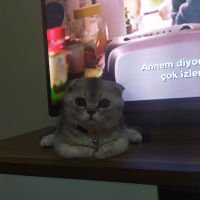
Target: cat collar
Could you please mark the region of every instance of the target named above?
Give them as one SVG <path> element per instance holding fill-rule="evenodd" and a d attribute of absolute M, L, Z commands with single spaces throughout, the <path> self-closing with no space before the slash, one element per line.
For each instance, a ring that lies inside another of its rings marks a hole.
<path fill-rule="evenodd" d="M 88 134 L 91 134 L 98 133 L 102 130 L 100 129 L 86 129 L 81 126 L 77 125 L 74 125 L 74 127 Z"/>
<path fill-rule="evenodd" d="M 102 130 L 100 129 L 86 129 L 78 125 L 74 125 L 74 127 L 88 134 L 96 134 L 93 139 L 93 144 L 97 146 L 98 144 L 99 146 L 99 142 L 98 133 Z"/>

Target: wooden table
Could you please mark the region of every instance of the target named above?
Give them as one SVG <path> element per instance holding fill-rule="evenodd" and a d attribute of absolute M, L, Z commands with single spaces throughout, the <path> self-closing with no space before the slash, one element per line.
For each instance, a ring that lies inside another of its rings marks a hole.
<path fill-rule="evenodd" d="M 49 177 L 56 177 L 77 179 L 98 180 L 147 184 L 171 186 L 185 186 L 200 187 L 200 130 L 187 129 L 165 130 L 151 130 L 151 141 L 131 145 L 127 153 L 117 157 L 103 160 L 91 159 L 67 159 L 60 157 L 55 153 L 53 148 L 41 148 L 39 145 L 40 137 L 53 128 L 49 127 L 44 129 L 25 134 L 0 141 L 0 173 L 11 174 Z"/>

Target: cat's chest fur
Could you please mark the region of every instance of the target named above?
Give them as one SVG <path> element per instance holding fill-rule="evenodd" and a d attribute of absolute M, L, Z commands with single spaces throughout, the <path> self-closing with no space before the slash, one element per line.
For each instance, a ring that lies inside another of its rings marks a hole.
<path fill-rule="evenodd" d="M 100 147 L 105 144 L 115 140 L 121 136 L 125 135 L 124 134 L 123 131 L 124 131 L 122 127 L 118 126 L 108 130 L 103 128 L 103 127 L 100 129 L 84 129 L 84 128 L 77 125 L 75 125 L 71 127 L 66 126 L 62 127 L 62 136 L 61 136 L 65 142 L 75 146 L 78 145 L 94 148 L 96 149 Z"/>

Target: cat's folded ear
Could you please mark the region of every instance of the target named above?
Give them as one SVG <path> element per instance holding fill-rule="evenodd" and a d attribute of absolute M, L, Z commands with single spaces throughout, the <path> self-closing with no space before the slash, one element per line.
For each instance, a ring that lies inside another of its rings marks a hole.
<path fill-rule="evenodd" d="M 80 79 L 74 79 L 70 81 L 69 81 L 66 86 L 67 90 L 69 91 L 73 91 L 73 89 L 77 84 L 79 80 L 80 82 Z"/>
<path fill-rule="evenodd" d="M 116 91 L 119 96 L 122 96 L 122 94 L 125 88 L 121 85 L 117 83 L 113 82 L 114 86 L 114 87 Z"/>

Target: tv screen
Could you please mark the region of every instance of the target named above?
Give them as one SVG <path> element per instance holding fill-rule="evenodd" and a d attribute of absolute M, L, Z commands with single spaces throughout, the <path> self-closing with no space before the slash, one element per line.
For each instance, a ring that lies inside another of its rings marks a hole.
<path fill-rule="evenodd" d="M 65 86 L 68 81 L 75 78 L 88 77 L 97 77 L 117 82 L 124 86 L 125 90 L 123 96 L 125 103 L 124 111 L 128 122 L 135 121 L 135 125 L 154 124 L 155 121 L 162 124 L 167 124 L 176 121 L 175 117 L 181 118 L 179 125 L 186 122 L 185 118 L 188 114 L 195 118 L 199 115 L 198 111 L 200 107 L 199 103 L 200 91 L 198 87 L 200 80 L 200 58 L 199 53 L 200 39 L 200 1 L 172 0 L 71 0 L 43 0 L 44 31 L 46 56 L 47 85 L 49 104 L 49 114 L 52 116 L 57 116 L 61 105 L 63 95 L 65 94 Z M 192 120 L 197 125 L 197 119 Z M 155 120 L 151 119 L 155 116 Z M 169 118 L 172 120 L 165 120 Z"/>
<path fill-rule="evenodd" d="M 114 48 L 109 54 L 107 60 L 107 71 L 113 74 L 115 81 L 123 85 L 126 89 L 124 93 L 124 97 L 125 101 L 142 101 L 146 100 L 169 99 L 200 97 L 200 90 L 198 89 L 200 73 L 200 62 L 198 49 L 200 44 L 199 36 L 200 32 L 200 24 L 185 24 L 152 31 L 145 35 L 138 35 L 134 34 L 115 39 L 108 45 L 111 47 L 116 45 L 120 45 Z"/>

